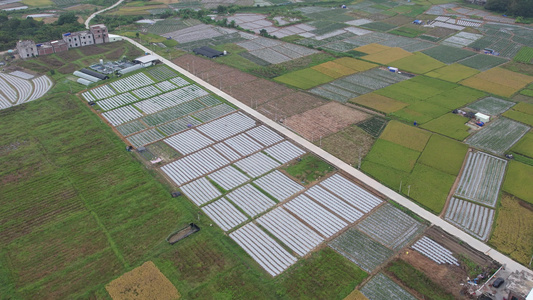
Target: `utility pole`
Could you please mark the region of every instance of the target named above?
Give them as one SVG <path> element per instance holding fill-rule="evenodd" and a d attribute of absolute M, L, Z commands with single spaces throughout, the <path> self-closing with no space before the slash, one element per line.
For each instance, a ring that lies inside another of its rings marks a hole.
<path fill-rule="evenodd" d="M 402 185 L 403 181 L 400 182 L 399 193 L 401 193 Z"/>
<path fill-rule="evenodd" d="M 358 155 L 359 153 L 358 165 L 358 169 L 362 168 L 361 167 L 361 163 L 362 157 L 361 149 L 359 146 L 358 150 L 359 148 Z"/>
<path fill-rule="evenodd" d="M 408 198 L 410 195 L 410 189 L 411 185 L 409 185 L 408 188 Z"/>

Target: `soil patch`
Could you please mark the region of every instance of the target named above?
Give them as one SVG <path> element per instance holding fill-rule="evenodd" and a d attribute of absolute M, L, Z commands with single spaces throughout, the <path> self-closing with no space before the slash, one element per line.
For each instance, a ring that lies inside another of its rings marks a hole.
<path fill-rule="evenodd" d="M 337 102 L 331 102 L 322 106 L 291 117 L 285 120 L 285 124 L 309 140 L 315 139 L 321 136 L 325 137 L 330 134 L 337 132 L 346 127 L 352 124 L 360 122 L 368 118 L 369 115 L 352 108 L 347 107 Z"/>
<path fill-rule="evenodd" d="M 70 63 L 56 70 L 59 72 L 63 74 L 70 74 L 77 70 L 79 67 L 76 65 L 72 63 Z"/>
<path fill-rule="evenodd" d="M 373 137 L 360 128 L 355 125 L 352 125 L 334 134 L 322 139 L 322 148 L 329 153 L 340 159 L 346 163 L 357 166 L 360 154 L 362 160 L 370 150 L 375 140 Z M 320 140 L 315 143 L 320 145 Z"/>
<path fill-rule="evenodd" d="M 70 49 L 70 50 L 62 52 L 56 53 L 57 56 L 62 59 L 69 61 L 73 61 L 77 60 L 82 57 L 81 56 L 79 52 L 75 49 Z"/>
<path fill-rule="evenodd" d="M 167 300 L 179 299 L 180 295 L 175 287 L 160 271 L 153 262 L 149 261 L 137 268 L 124 274 L 107 285 L 106 289 L 110 295 L 114 300 L 137 299 L 154 299 Z"/>
<path fill-rule="evenodd" d="M 88 46 L 80 47 L 79 49 L 85 57 L 86 56 L 90 56 L 100 54 L 107 52 L 107 49 L 103 48 L 105 47 L 101 47 L 94 45 L 90 45 L 92 46 Z"/>
<path fill-rule="evenodd" d="M 308 94 L 303 92 L 294 92 L 260 105 L 257 109 L 261 113 L 273 120 L 280 119 L 285 119 L 291 116 L 302 113 L 306 111 L 320 106 L 327 103 L 325 100 Z"/>

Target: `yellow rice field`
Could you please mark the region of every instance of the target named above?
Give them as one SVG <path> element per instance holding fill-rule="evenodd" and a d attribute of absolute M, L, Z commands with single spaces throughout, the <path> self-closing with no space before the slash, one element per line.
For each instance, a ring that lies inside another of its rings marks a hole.
<path fill-rule="evenodd" d="M 394 61 L 396 61 L 413 55 L 413 54 L 407 51 L 400 48 L 394 47 L 396 48 L 392 48 L 381 51 L 380 52 L 361 57 L 366 60 L 382 64 L 388 64 Z"/>
<path fill-rule="evenodd" d="M 402 102 L 398 101 L 378 94 L 370 93 L 351 99 L 349 102 L 373 109 L 377 111 L 383 112 L 388 114 L 399 110 L 407 106 L 409 104 Z"/>

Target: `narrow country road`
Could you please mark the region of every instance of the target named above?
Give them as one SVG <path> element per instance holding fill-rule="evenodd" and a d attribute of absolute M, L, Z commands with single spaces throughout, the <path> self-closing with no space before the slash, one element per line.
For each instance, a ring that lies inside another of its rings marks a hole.
<path fill-rule="evenodd" d="M 441 228 L 448 233 L 458 238 L 477 250 L 489 256 L 500 263 L 506 265 L 505 269 L 511 272 L 516 271 L 526 271 L 533 275 L 533 271 L 529 269 L 466 233 L 460 229 L 419 206 L 413 202 L 378 182 L 370 177 L 303 138 L 263 115 L 229 95 L 161 56 L 153 52 L 149 49 L 129 38 L 123 36 L 123 39 L 128 41 L 141 49 L 146 53 L 151 53 L 159 58 L 162 62 L 193 80 L 265 124 L 273 128 L 320 157 L 340 170 L 342 170 L 379 192 L 385 196 L 412 211 L 424 219 Z"/>
<path fill-rule="evenodd" d="M 121 4 L 124 0 L 119 0 L 118 2 L 109 7 L 108 7 L 96 12 L 89 16 L 85 22 L 85 25 L 86 29 L 89 29 L 89 25 L 91 20 L 97 15 L 108 10 L 112 9 Z"/>

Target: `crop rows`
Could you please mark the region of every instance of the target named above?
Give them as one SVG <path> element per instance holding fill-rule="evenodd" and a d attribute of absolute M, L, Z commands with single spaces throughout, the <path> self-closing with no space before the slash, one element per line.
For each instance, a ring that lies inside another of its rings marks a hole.
<path fill-rule="evenodd" d="M 130 121 L 138 118 L 142 117 L 142 114 L 132 106 L 125 106 L 106 112 L 102 113 L 102 116 L 107 120 L 114 126 L 116 126 Z"/>
<path fill-rule="evenodd" d="M 329 246 L 339 253 L 358 265 L 363 269 L 370 273 L 378 266 L 380 265 L 393 255 L 394 252 L 354 228 L 351 228 L 330 242 Z"/>
<path fill-rule="evenodd" d="M 141 101 L 135 104 L 135 105 L 143 111 L 148 114 L 152 114 L 171 107 L 190 101 L 194 99 L 208 94 L 206 91 L 195 85 L 192 85 L 165 93 L 146 100 Z"/>
<path fill-rule="evenodd" d="M 227 166 L 213 173 L 208 175 L 210 179 L 211 179 L 220 186 L 226 190 L 230 190 L 244 183 L 250 179 L 235 168 L 231 166 Z M 231 197 L 230 200 L 234 200 Z"/>
<path fill-rule="evenodd" d="M 276 203 L 264 194 L 258 190 L 250 184 L 248 184 L 243 186 L 228 194 L 227 197 L 229 199 L 239 207 L 247 214 L 252 217 L 254 217 L 259 214 L 265 211 L 276 204 Z M 229 167 L 234 170 L 236 168 Z M 241 174 L 242 176 L 247 177 Z"/>
<path fill-rule="evenodd" d="M 394 250 L 397 250 L 403 247 L 407 244 L 424 229 L 424 226 L 417 221 L 393 206 L 389 204 L 386 204 L 378 209 L 378 210 L 363 220 L 357 227 L 359 230 L 367 234 L 384 245 Z"/>
<path fill-rule="evenodd" d="M 178 75 L 174 72 L 174 71 L 167 67 L 162 65 L 158 66 L 153 67 L 155 68 L 150 68 L 145 72 L 147 73 L 158 81 L 161 81 L 169 79 L 174 77 Z"/>
<path fill-rule="evenodd" d="M 276 170 L 254 181 L 255 184 L 278 200 L 282 201 L 290 197 L 300 191 L 304 189 L 304 187 L 294 181 L 279 171 Z"/>
<path fill-rule="evenodd" d="M 150 85 L 156 83 L 145 74 L 143 73 L 138 73 L 124 78 L 123 78 L 109 84 L 114 88 L 114 89 L 120 93 L 126 92 L 132 90 L 138 89 L 145 86 Z"/>
<path fill-rule="evenodd" d="M 289 253 L 280 245 L 276 242 L 264 232 L 259 229 L 255 224 L 249 223 L 230 234 L 230 237 L 240 246 L 262 267 L 272 276 L 277 276 L 295 263 L 297 259 Z"/>
<path fill-rule="evenodd" d="M 137 89 L 136 89 L 131 92 L 132 93 L 138 97 L 140 99 L 146 99 L 162 93 L 162 91 L 152 85 L 141 88 Z"/>
<path fill-rule="evenodd" d="M 251 128 L 256 125 L 256 121 L 250 118 L 239 112 L 240 113 L 235 113 L 205 124 L 198 126 L 197 129 L 203 133 L 216 141 L 220 141 L 238 133 L 242 132 Z"/>
<path fill-rule="evenodd" d="M 35 77 L 36 76 L 20 71 L 15 71 L 8 73 L 11 75 L 16 76 L 23 79 L 29 80 Z"/>
<path fill-rule="evenodd" d="M 161 170 L 175 182 L 179 186 L 192 180 L 205 175 L 222 167 L 228 164 L 230 162 L 211 148 L 207 148 L 181 158 L 162 167 Z"/>
<path fill-rule="evenodd" d="M 500 118 L 494 121 L 481 131 L 474 135 L 465 142 L 470 145 L 498 154 L 502 154 L 521 138 L 529 129 L 529 127 L 525 125 L 506 118 Z"/>
<path fill-rule="evenodd" d="M 192 129 L 165 139 L 164 142 L 182 154 L 186 155 L 192 153 L 208 146 L 215 142 L 193 129 Z"/>
<path fill-rule="evenodd" d="M 338 174 L 336 174 L 321 182 L 320 185 L 335 193 L 342 199 L 357 208 L 366 213 L 370 212 L 371 210 L 382 202 L 379 198 L 368 192 L 347 179 Z"/>
<path fill-rule="evenodd" d="M 246 135 L 247 134 L 264 145 L 269 146 L 283 140 L 284 138 L 275 132 L 271 129 L 263 125 L 256 127 L 246 131 Z"/>
<path fill-rule="evenodd" d="M 106 98 L 116 95 L 116 92 L 108 85 L 104 85 L 90 90 L 96 100 L 100 100 Z"/>
<path fill-rule="evenodd" d="M 157 113 L 151 114 L 143 118 L 143 121 L 150 126 L 154 126 L 162 124 L 183 116 L 193 113 L 201 109 L 205 108 L 205 106 L 199 102 L 192 100 L 194 101 L 189 101 L 168 109 L 161 111 Z"/>
<path fill-rule="evenodd" d="M 33 92 L 32 94 L 27 101 L 32 101 L 37 99 L 41 97 L 52 87 L 53 83 L 49 77 L 45 75 L 38 77 L 31 80 L 34 86 Z"/>
<path fill-rule="evenodd" d="M 349 222 L 352 223 L 356 221 L 361 218 L 364 214 L 358 210 L 348 204 L 339 198 L 318 185 L 315 185 L 305 192 L 306 195 L 312 198 L 319 203 L 325 207 Z"/>
<path fill-rule="evenodd" d="M 6 95 L 7 99 L 14 103 L 16 103 L 18 98 L 17 93 L 7 82 L 1 79 L 0 80 L 0 90 Z"/>
<path fill-rule="evenodd" d="M 18 77 L 7 74 L 0 73 L 0 77 L 7 81 L 8 82 L 13 86 L 14 86 L 16 90 L 18 95 L 18 99 L 16 101 L 17 104 L 21 104 L 27 101 L 33 91 L 33 87 L 32 83 L 28 80 L 22 79 Z"/>
<path fill-rule="evenodd" d="M 382 273 L 379 273 L 374 277 L 364 285 L 361 291 L 368 299 L 385 299 L 408 300 L 416 300 L 416 298 L 410 294 L 400 286 Z"/>
<path fill-rule="evenodd" d="M 236 151 L 243 156 L 249 155 L 262 149 L 263 147 L 262 145 L 255 141 L 247 135 L 243 133 L 228 139 L 223 142 L 232 148 Z"/>
<path fill-rule="evenodd" d="M 280 143 L 265 149 L 265 152 L 272 157 L 277 160 L 284 164 L 292 160 L 305 154 L 305 151 L 304 151 L 295 145 L 288 141 L 284 141 Z"/>
<path fill-rule="evenodd" d="M 188 81 L 181 77 L 173 77 L 175 78 L 171 78 L 169 81 L 176 85 L 176 86 L 181 87 L 191 84 Z"/>
<path fill-rule="evenodd" d="M 498 98 L 494 97 L 487 97 L 468 105 L 468 108 L 478 111 L 485 114 L 492 115 L 497 115 L 503 113 L 516 104 L 516 103 Z"/>
<path fill-rule="evenodd" d="M 141 147 L 159 140 L 164 138 L 164 136 L 160 132 L 155 129 L 149 129 L 147 130 L 130 136 L 126 139 L 135 147 Z"/>
<path fill-rule="evenodd" d="M 153 85 L 162 91 L 165 92 L 169 92 L 167 91 L 173 90 L 177 88 L 177 86 L 173 84 L 169 81 L 163 81 Z"/>
<path fill-rule="evenodd" d="M 111 110 L 119 107 L 122 106 L 139 101 L 137 98 L 129 93 L 124 93 L 101 100 L 96 103 L 105 111 Z"/>
<path fill-rule="evenodd" d="M 225 231 L 228 231 L 240 224 L 247 221 L 247 217 L 225 199 L 222 198 L 214 202 L 203 207 L 202 210 L 220 227 Z"/>
<path fill-rule="evenodd" d="M 304 256 L 324 241 L 324 239 L 285 210 L 283 208 L 279 207 L 266 214 L 258 219 L 257 222 L 300 256 Z"/>
<path fill-rule="evenodd" d="M 467 232 L 477 237 L 482 240 L 486 240 L 488 239 L 494 217 L 494 210 L 466 201 L 453 197 L 451 200 L 445 215 L 445 219 L 463 229 Z"/>
<path fill-rule="evenodd" d="M 222 103 L 224 104 L 214 106 L 193 114 L 194 117 L 203 121 L 203 122 L 207 122 L 225 115 L 235 111 L 235 108 L 234 108 L 230 106 L 225 103 Z"/>
<path fill-rule="evenodd" d="M 196 180 L 182 186 L 181 189 L 189 199 L 193 201 L 197 206 L 201 206 L 206 203 L 222 195 L 218 189 L 214 186 L 204 177 Z"/>
<path fill-rule="evenodd" d="M 221 102 L 221 101 L 212 95 L 209 95 L 202 97 L 197 100 L 201 102 L 205 105 L 208 106 L 215 106 L 223 102 Z"/>
<path fill-rule="evenodd" d="M 533 48 L 531 47 L 523 46 L 518 52 L 514 58 L 514 60 L 526 63 L 531 63 L 533 60 Z"/>
<path fill-rule="evenodd" d="M 92 101 L 96 101 L 97 99 L 88 91 L 86 91 L 81 94 L 86 101 L 88 102 Z"/>
<path fill-rule="evenodd" d="M 285 204 L 284 207 L 314 228 L 322 235 L 327 238 L 332 236 L 348 225 L 348 224 L 310 199 L 306 196 L 302 194 Z"/>
<path fill-rule="evenodd" d="M 496 157 L 482 152 L 470 152 L 467 159 L 464 170 L 455 193 L 457 196 L 490 206 L 495 207 L 507 163 L 505 160 Z"/>
<path fill-rule="evenodd" d="M 254 178 L 264 174 L 273 169 L 279 166 L 279 163 L 267 156 L 260 152 L 255 154 L 241 160 L 235 163 L 236 166 L 245 172 L 249 175 Z"/>
<path fill-rule="evenodd" d="M 147 128 L 144 124 L 137 120 L 132 122 L 117 126 L 116 128 L 123 136 L 127 136 L 141 131 Z"/>
<path fill-rule="evenodd" d="M 238 153 L 222 142 L 216 143 L 213 147 L 230 161 L 234 161 L 239 159 L 243 157 Z"/>
<path fill-rule="evenodd" d="M 442 246 L 429 238 L 427 236 L 423 236 L 423 237 L 413 244 L 412 248 L 439 264 L 443 264 L 446 263 L 455 265 L 459 266 L 458 260 L 453 256 L 451 251 Z"/>

